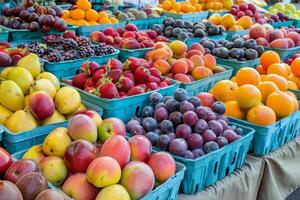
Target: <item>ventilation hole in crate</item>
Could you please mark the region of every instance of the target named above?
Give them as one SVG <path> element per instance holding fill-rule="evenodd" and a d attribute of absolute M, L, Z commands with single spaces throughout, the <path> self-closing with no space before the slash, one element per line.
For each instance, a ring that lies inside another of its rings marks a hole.
<path fill-rule="evenodd" d="M 231 164 L 234 164 L 236 160 L 236 156 L 237 152 L 234 152 L 234 155 L 232 159 Z"/>
<path fill-rule="evenodd" d="M 226 170 L 226 176 L 229 175 L 229 167 L 227 167 Z"/>
<path fill-rule="evenodd" d="M 138 116 L 139 116 L 139 114 L 140 106 L 137 106 L 136 109 L 135 115 Z"/>
<path fill-rule="evenodd" d="M 195 188 L 195 191 L 193 192 L 198 192 L 199 189 L 200 191 L 200 187 L 198 183 Z"/>
<path fill-rule="evenodd" d="M 214 169 L 214 174 L 217 174 L 218 165 L 218 161 L 217 163 L 216 161 Z"/>

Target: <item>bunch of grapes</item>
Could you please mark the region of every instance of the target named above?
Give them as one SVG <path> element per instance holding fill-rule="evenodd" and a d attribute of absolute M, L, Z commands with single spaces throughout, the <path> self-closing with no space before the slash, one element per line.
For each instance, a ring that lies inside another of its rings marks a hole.
<path fill-rule="evenodd" d="M 6 6 L 2 8 L 3 16 L 0 16 L 0 25 L 10 28 L 15 29 L 28 29 L 33 32 L 40 30 L 45 33 L 47 33 L 52 29 L 60 32 L 64 32 L 67 28 L 67 24 L 60 18 L 64 12 L 57 6 L 47 7 L 36 4 L 32 4 L 34 3 L 30 0 L 26 0 L 23 5 L 20 3 L 15 6 L 11 8 Z"/>
<path fill-rule="evenodd" d="M 71 38 L 67 38 L 62 36 L 56 35 L 48 35 L 43 38 L 42 43 L 36 42 L 32 42 L 28 44 L 22 44 L 17 47 L 25 49 L 30 52 L 35 53 L 41 58 L 50 62 L 56 62 L 72 60 L 94 56 L 100 56 L 114 53 L 114 48 L 103 43 L 92 44 L 89 38 L 83 36 L 77 37 L 77 35 L 75 39 Z"/>

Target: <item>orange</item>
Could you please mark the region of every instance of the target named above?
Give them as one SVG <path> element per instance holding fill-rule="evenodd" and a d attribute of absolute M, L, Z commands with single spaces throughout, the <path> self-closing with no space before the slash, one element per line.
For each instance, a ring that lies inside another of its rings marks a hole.
<path fill-rule="evenodd" d="M 292 73 L 296 76 L 300 76 L 300 58 L 299 57 L 295 59 L 294 59 L 291 64 L 291 69 Z"/>
<path fill-rule="evenodd" d="M 70 17 L 70 12 L 68 10 L 64 10 L 63 12 L 63 16 L 61 17 L 62 19 L 66 19 Z"/>
<path fill-rule="evenodd" d="M 266 72 L 262 66 L 263 65 L 258 65 L 256 68 L 256 69 L 259 73 L 260 74 L 266 74 Z"/>
<path fill-rule="evenodd" d="M 86 11 L 85 19 L 88 21 L 97 21 L 98 19 L 98 12 L 92 9 L 88 9 L 90 10 Z"/>
<path fill-rule="evenodd" d="M 176 10 L 174 11 L 179 12 L 181 11 L 181 3 L 177 2 L 172 5 L 172 10 Z"/>
<path fill-rule="evenodd" d="M 106 18 L 99 18 L 98 22 L 101 24 L 111 24 L 111 23 L 110 19 Z"/>
<path fill-rule="evenodd" d="M 250 108 L 254 106 L 259 105 L 262 99 L 262 96 L 260 90 L 256 87 L 252 85 L 248 84 L 241 86 L 236 90 L 236 101 L 237 101 L 240 108 Z"/>
<path fill-rule="evenodd" d="M 191 5 L 184 3 L 181 5 L 181 12 L 182 10 L 185 14 L 186 13 L 190 12 L 190 9 Z"/>
<path fill-rule="evenodd" d="M 85 20 L 77 20 L 76 23 L 76 25 L 81 26 L 89 26 L 90 24 Z"/>
<path fill-rule="evenodd" d="M 198 0 L 189 0 L 187 1 L 193 5 L 198 4 Z"/>
<path fill-rule="evenodd" d="M 109 18 L 108 14 L 106 12 L 102 11 L 98 13 L 98 17 L 99 19 L 102 18 Z"/>
<path fill-rule="evenodd" d="M 267 74 L 276 74 L 281 76 L 285 78 L 286 79 L 288 78 L 289 74 L 289 69 L 284 65 L 280 63 L 276 63 L 272 64 L 268 67 L 267 72 Z"/>
<path fill-rule="evenodd" d="M 289 81 L 291 81 L 297 84 L 298 84 L 298 83 L 300 80 L 300 78 L 294 75 L 295 74 L 290 74 L 290 76 L 286 79 Z"/>
<path fill-rule="evenodd" d="M 233 82 L 229 80 L 222 80 L 215 84 L 214 88 L 213 89 L 213 94 L 218 101 L 226 102 L 228 101 L 235 100 L 235 93 L 237 89 L 237 85 Z"/>
<path fill-rule="evenodd" d="M 268 74 L 266 77 L 266 81 L 270 81 L 275 83 L 281 91 L 287 91 L 288 87 L 288 81 L 284 78 L 276 74 Z"/>
<path fill-rule="evenodd" d="M 236 77 L 236 81 L 239 87 L 240 86 L 247 84 L 256 85 L 260 82 L 260 76 L 258 72 L 254 69 L 249 67 L 244 67 L 237 72 Z"/>
<path fill-rule="evenodd" d="M 98 25 L 99 24 L 95 21 L 89 21 L 89 23 L 88 21 L 89 25 L 94 26 L 94 25 Z"/>
<path fill-rule="evenodd" d="M 262 75 L 260 76 L 261 78 L 262 83 L 263 82 L 267 81 L 267 75 Z"/>
<path fill-rule="evenodd" d="M 273 124 L 276 122 L 276 115 L 274 111 L 270 108 L 266 106 L 260 105 L 259 105 L 252 108 L 248 111 L 247 117 L 247 121 L 257 125 L 266 126 Z"/>
<path fill-rule="evenodd" d="M 75 20 L 81 20 L 85 18 L 85 12 L 81 9 L 77 8 L 75 9 L 70 11 L 70 17 Z"/>
<path fill-rule="evenodd" d="M 260 91 L 262 95 L 262 102 L 265 103 L 266 103 L 267 98 L 271 93 L 275 91 L 279 91 L 279 89 L 275 83 L 268 81 L 264 82 L 262 82 L 257 85 L 257 87 Z"/>
<path fill-rule="evenodd" d="M 280 57 L 276 52 L 272 51 L 266 51 L 261 55 L 260 59 L 260 63 L 265 70 L 267 70 L 270 65 L 276 63 L 280 63 Z"/>
<path fill-rule="evenodd" d="M 202 7 L 201 4 L 195 4 L 194 6 L 197 12 L 198 11 L 202 11 Z"/>
<path fill-rule="evenodd" d="M 77 0 L 76 4 L 77 8 L 79 8 L 86 11 L 92 8 L 92 7 L 91 3 L 87 0 Z"/>
<path fill-rule="evenodd" d="M 172 7 L 172 2 L 170 1 L 163 1 L 162 4 L 162 8 L 164 8 L 166 10 L 170 10 Z"/>
<path fill-rule="evenodd" d="M 244 119 L 245 118 L 245 114 L 244 113 L 240 108 L 238 105 L 239 104 L 235 101 L 227 101 L 225 104 L 226 111 L 225 111 L 224 115 L 240 119 Z"/>
<path fill-rule="evenodd" d="M 277 117 L 282 118 L 286 117 L 293 113 L 294 109 L 295 106 L 293 101 L 293 97 L 284 92 L 280 91 L 276 91 L 272 93 L 271 93 L 267 99 L 267 101 L 266 105 L 271 108 L 273 109 L 277 116 Z"/>
<path fill-rule="evenodd" d="M 288 89 L 298 90 L 298 85 L 295 83 L 291 81 L 288 81 Z"/>

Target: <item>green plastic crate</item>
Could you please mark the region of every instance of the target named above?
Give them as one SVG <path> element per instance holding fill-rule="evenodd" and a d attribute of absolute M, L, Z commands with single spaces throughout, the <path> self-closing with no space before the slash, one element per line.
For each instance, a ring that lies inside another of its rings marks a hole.
<path fill-rule="evenodd" d="M 260 62 L 259 58 L 254 60 L 244 61 L 236 61 L 229 59 L 223 59 L 216 57 L 217 64 L 225 66 L 229 66 L 229 67 L 233 68 L 233 70 L 232 75 L 234 76 L 237 72 L 240 69 L 244 67 L 251 67 L 253 68 L 260 64 L 258 63 Z"/>
<path fill-rule="evenodd" d="M 135 49 L 124 49 L 118 48 L 120 52 L 118 57 L 122 62 L 126 61 L 129 57 L 144 58 L 145 54 L 149 51 L 153 50 L 153 47 L 149 48 Z"/>
<path fill-rule="evenodd" d="M 97 31 L 102 31 L 107 28 L 111 27 L 116 28 L 124 28 L 126 23 L 127 22 L 120 22 L 116 24 L 104 24 L 92 26 L 79 26 L 77 30 L 78 35 L 83 36 L 89 37 L 92 32 Z"/>
<path fill-rule="evenodd" d="M 180 84 L 180 88 L 184 88 L 189 94 L 191 96 L 197 96 L 198 93 L 202 92 L 206 92 L 208 91 L 219 81 L 227 79 L 230 79 L 233 70 L 232 68 L 227 66 L 223 66 L 225 69 L 225 71 L 220 73 L 217 73 L 212 76 L 207 77 L 203 79 L 199 80 L 189 83 L 182 83 Z"/>
<path fill-rule="evenodd" d="M 274 22 L 270 24 L 275 28 L 287 27 L 293 25 L 293 21 L 291 20 L 287 20 L 289 21 L 279 22 Z"/>
<path fill-rule="evenodd" d="M 264 47 L 265 51 L 269 50 L 277 52 L 280 56 L 281 60 L 285 60 L 291 56 L 299 51 L 300 51 L 300 46 L 298 46 L 296 47 L 287 49 L 283 49 L 275 48 Z"/>
<path fill-rule="evenodd" d="M 135 24 L 138 28 L 140 30 L 144 30 L 151 29 L 154 24 L 162 24 L 163 20 L 164 20 L 165 16 L 160 16 L 162 17 L 152 18 L 140 19 L 132 20 L 128 20 L 127 23 Z"/>
<path fill-rule="evenodd" d="M 232 36 L 236 34 L 241 36 L 246 35 L 248 34 L 250 29 L 246 29 L 248 30 L 234 31 L 226 31 L 227 34 L 226 39 L 228 40 L 232 40 Z"/>
<path fill-rule="evenodd" d="M 205 11 L 201 12 L 192 13 L 182 14 L 178 14 L 166 12 L 163 12 L 163 16 L 170 17 L 176 19 L 181 19 L 185 21 L 195 22 L 199 22 L 203 20 L 203 19 L 207 19 L 208 15 L 208 11 Z"/>

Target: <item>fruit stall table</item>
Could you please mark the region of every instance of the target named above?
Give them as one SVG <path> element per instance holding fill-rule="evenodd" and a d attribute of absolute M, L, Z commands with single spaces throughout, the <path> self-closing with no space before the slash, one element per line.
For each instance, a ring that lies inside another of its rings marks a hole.
<path fill-rule="evenodd" d="M 281 148 L 263 157 L 256 157 L 248 155 L 245 166 L 241 169 L 220 181 L 215 185 L 208 187 L 201 192 L 191 195 L 187 195 L 179 194 L 179 200 L 258 200 L 284 200 L 296 189 L 300 186 L 300 173 L 299 169 L 300 157 L 300 135 L 292 141 L 285 145 Z M 298 197 L 293 199 L 299 199 Z"/>

